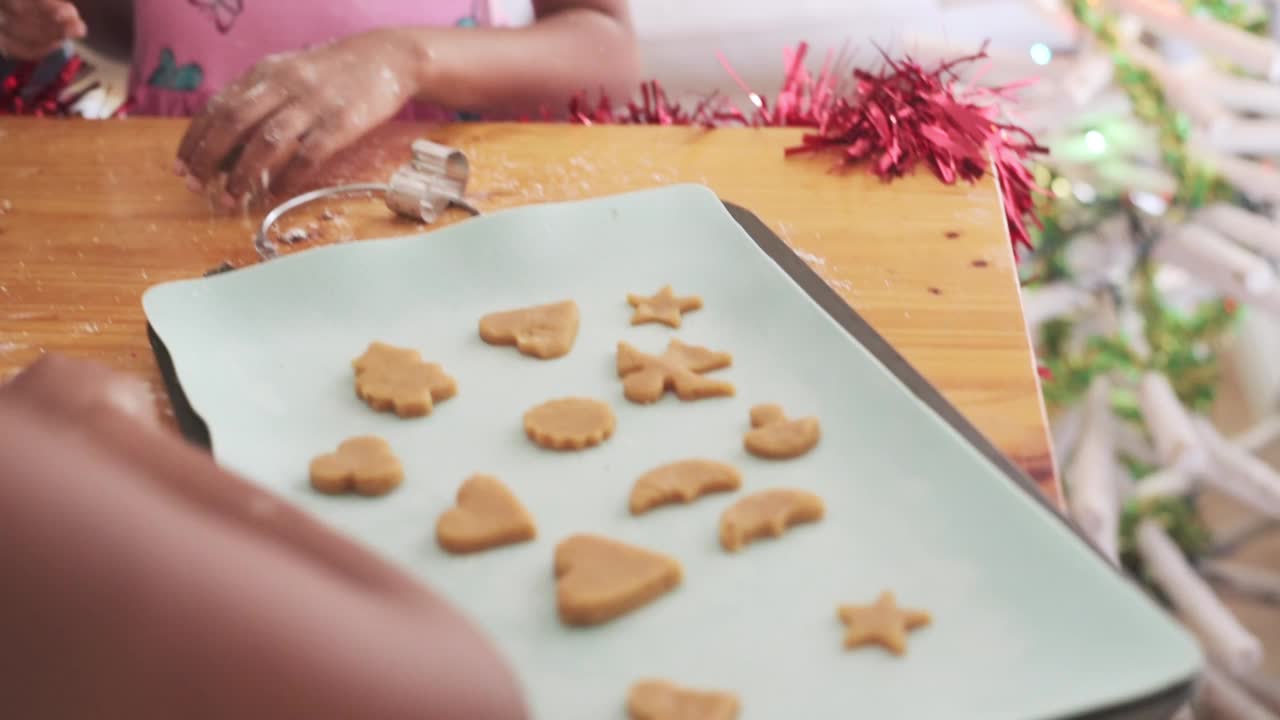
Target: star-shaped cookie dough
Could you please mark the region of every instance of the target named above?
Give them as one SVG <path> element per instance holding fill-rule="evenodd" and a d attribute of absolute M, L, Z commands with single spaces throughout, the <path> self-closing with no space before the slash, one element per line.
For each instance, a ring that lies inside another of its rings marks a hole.
<path fill-rule="evenodd" d="M 628 294 L 628 303 L 636 309 L 631 320 L 632 325 L 656 322 L 678 329 L 682 324 L 682 314 L 700 309 L 702 305 L 702 299 L 696 296 L 677 297 L 669 285 L 659 290 L 655 295 L 648 297 L 632 294 Z"/>
<path fill-rule="evenodd" d="M 890 591 L 883 591 L 874 604 L 869 606 L 855 605 L 843 605 L 838 608 L 838 617 L 846 626 L 844 645 L 847 650 L 871 644 L 877 644 L 896 655 L 904 655 L 907 648 L 907 632 L 929 625 L 931 621 L 930 614 L 923 611 L 901 608 L 897 606 L 894 594 Z"/>

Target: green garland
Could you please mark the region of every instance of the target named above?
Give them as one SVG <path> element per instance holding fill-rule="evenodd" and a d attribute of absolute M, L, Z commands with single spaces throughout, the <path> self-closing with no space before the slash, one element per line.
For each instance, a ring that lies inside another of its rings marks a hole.
<path fill-rule="evenodd" d="M 1071 352 L 1074 321 L 1060 318 L 1042 324 L 1037 344 L 1042 369 L 1044 398 L 1052 410 L 1079 403 L 1098 373 L 1116 374 L 1136 380 L 1143 372 L 1156 371 L 1166 374 L 1182 402 L 1193 411 L 1204 412 L 1211 407 L 1219 375 L 1219 351 L 1238 314 L 1232 299 L 1205 303 L 1188 315 L 1170 308 L 1155 286 L 1152 266 L 1144 256 L 1136 265 L 1131 288 L 1134 302 L 1144 321 L 1145 354 L 1135 351 L 1133 339 L 1120 335 L 1091 337 L 1080 352 Z M 1178 183 L 1164 217 L 1175 222 L 1208 202 L 1237 199 L 1236 191 L 1193 156 L 1188 147 L 1190 121 L 1170 105 L 1154 75 L 1123 53 L 1113 18 L 1103 13 L 1096 1 L 1072 0 L 1071 7 L 1076 18 L 1110 54 L 1115 66 L 1115 81 L 1130 100 L 1136 118 L 1156 130 L 1162 164 Z M 1126 194 L 1122 193 L 1082 204 L 1065 197 L 1045 197 L 1038 209 L 1044 227 L 1036 234 L 1036 252 L 1024 266 L 1024 285 L 1074 281 L 1065 255 L 1072 238 L 1120 212 L 1128 215 L 1130 228 L 1141 229 L 1143 219 Z M 1206 549 L 1210 538 L 1190 499 L 1161 499 L 1128 504 L 1121 520 L 1121 562 L 1150 586 L 1134 547 L 1134 532 L 1141 519 L 1150 518 L 1162 524 L 1187 555 L 1194 557 Z M 1266 32 L 1268 22 L 1250 7 L 1230 0 L 1183 0 L 1189 13 L 1205 14 L 1256 33 Z M 1133 391 L 1121 386 L 1112 393 L 1112 407 L 1118 417 L 1146 431 Z M 1133 458 L 1121 457 L 1135 482 L 1155 470 Z M 1043 186 L 1051 186 L 1052 170 L 1046 166 L 1035 168 Z"/>

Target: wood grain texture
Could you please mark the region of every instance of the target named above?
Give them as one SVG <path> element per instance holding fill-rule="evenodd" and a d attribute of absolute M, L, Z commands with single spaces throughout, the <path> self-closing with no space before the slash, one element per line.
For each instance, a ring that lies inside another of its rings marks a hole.
<path fill-rule="evenodd" d="M 783 159 L 783 149 L 797 142 L 800 131 L 780 130 L 465 124 L 441 127 L 391 125 L 370 135 L 311 180 L 315 186 L 342 180 L 384 180 L 408 155 L 408 140 L 423 136 L 464 149 L 473 165 L 469 196 L 483 211 L 541 202 L 585 198 L 679 182 L 701 183 L 759 215 L 971 420 L 1057 500 L 1056 475 L 998 194 L 990 178 L 972 186 L 948 187 L 923 174 L 885 185 L 862 171 L 834 174 L 830 155 Z M 172 172 L 172 157 L 185 124 L 171 120 L 57 121 L 8 118 L 0 120 L 0 375 L 6 377 L 48 350 L 96 360 L 160 383 L 146 337 L 140 295 L 151 284 L 197 276 L 225 261 L 240 266 L 257 260 L 251 244 L 258 213 L 217 213 L 205 198 L 188 192 Z M 417 225 L 391 216 L 378 199 L 354 199 L 330 205 L 339 215 L 327 222 L 308 209 L 286 218 L 281 229 L 313 226 L 313 239 L 297 247 L 420 231 Z"/>

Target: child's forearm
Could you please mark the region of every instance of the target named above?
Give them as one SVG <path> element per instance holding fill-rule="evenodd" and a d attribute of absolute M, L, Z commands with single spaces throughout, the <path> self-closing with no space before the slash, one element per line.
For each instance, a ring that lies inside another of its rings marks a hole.
<path fill-rule="evenodd" d="M 480 111 L 506 110 L 535 111 L 545 106 L 554 111 L 577 92 L 603 90 L 615 96 L 629 97 L 639 80 L 639 62 L 634 38 L 628 20 L 589 9 L 569 9 L 549 16 L 528 27 L 511 29 L 481 28 L 463 30 L 418 28 L 404 30 L 418 58 L 417 95 L 421 100 L 461 110 Z"/>

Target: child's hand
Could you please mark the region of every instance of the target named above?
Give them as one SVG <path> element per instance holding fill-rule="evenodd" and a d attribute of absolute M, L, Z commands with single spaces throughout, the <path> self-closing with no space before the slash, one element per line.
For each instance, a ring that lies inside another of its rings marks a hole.
<path fill-rule="evenodd" d="M 58 49 L 65 40 L 83 38 L 88 31 L 75 6 L 65 0 L 0 0 L 0 55 L 20 60 L 31 61 L 39 60 Z"/>
<path fill-rule="evenodd" d="M 271 188 L 296 180 L 372 128 L 393 117 L 417 91 L 416 82 L 419 50 L 397 30 L 382 30 L 355 36 L 310 50 L 267 58 L 213 99 L 203 113 L 195 118 L 183 139 L 178 154 L 179 168 L 187 173 L 193 189 L 208 182 L 220 172 L 227 172 L 226 193 L 221 201 L 230 208 L 243 196 L 259 197 Z"/>
<path fill-rule="evenodd" d="M 145 385 L 93 364 L 47 355 L 0 389 L 0 576 L 4 589 L 0 609 L 0 718 L 308 718 L 523 720 L 527 717 L 517 683 L 492 644 L 455 610 L 409 576 L 353 544 L 308 515 L 216 465 L 212 457 L 157 426 L 153 398 Z"/>

